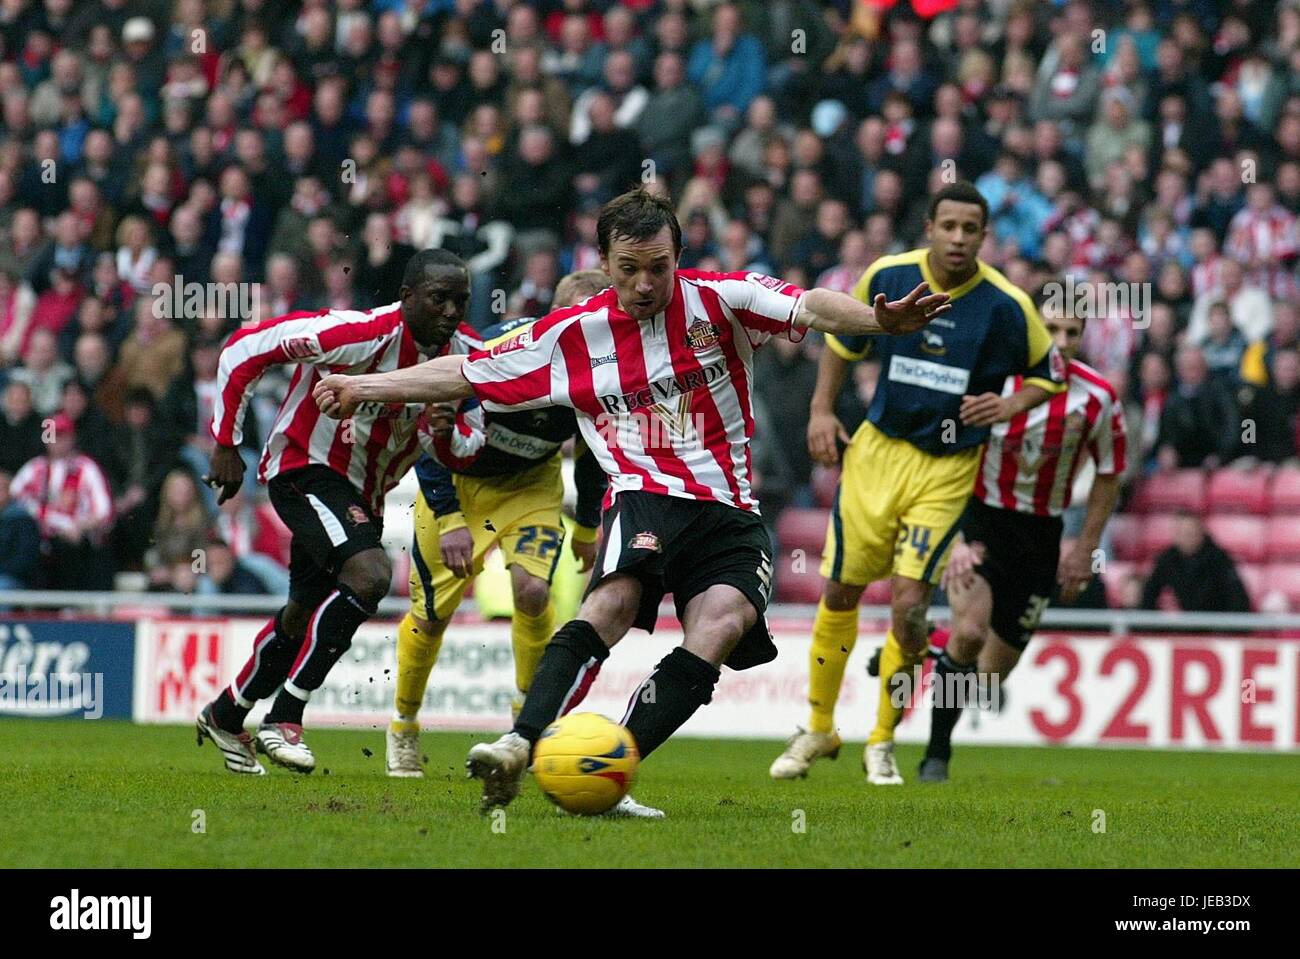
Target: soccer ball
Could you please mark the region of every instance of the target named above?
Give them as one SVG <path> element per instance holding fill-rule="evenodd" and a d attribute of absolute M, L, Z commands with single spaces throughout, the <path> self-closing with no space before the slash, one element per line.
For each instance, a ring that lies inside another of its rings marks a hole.
<path fill-rule="evenodd" d="M 639 763 L 639 756 L 634 739 L 627 729 L 599 714 L 585 712 L 563 716 L 544 730 L 534 749 L 532 770 L 535 780 L 549 799 L 571 814 L 597 815 L 613 807 L 629 790 Z"/>

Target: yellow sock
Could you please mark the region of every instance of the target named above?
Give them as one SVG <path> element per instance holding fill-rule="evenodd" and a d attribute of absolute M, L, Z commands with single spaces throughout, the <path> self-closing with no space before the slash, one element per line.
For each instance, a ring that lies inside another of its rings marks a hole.
<path fill-rule="evenodd" d="M 543 612 L 534 616 L 515 608 L 512 621 L 512 636 L 517 688 L 522 694 L 528 690 L 541 658 L 555 631 L 555 614 L 553 604 L 549 600 Z"/>
<path fill-rule="evenodd" d="M 418 626 L 409 611 L 400 624 L 397 645 L 397 672 L 395 705 L 396 715 L 393 721 L 393 730 L 400 732 L 414 726 L 418 732 L 418 713 L 422 704 L 430 673 L 437 659 L 445 629 L 445 623 L 432 634 Z"/>
<path fill-rule="evenodd" d="M 858 609 L 836 611 L 828 608 L 823 599 L 818 606 L 813 627 L 809 661 L 809 702 L 811 710 L 809 725 L 810 731 L 827 734 L 834 732 L 834 711 L 840 692 L 845 666 L 857 640 Z"/>
<path fill-rule="evenodd" d="M 900 671 L 910 670 L 924 659 L 925 648 L 915 654 L 909 654 L 900 646 L 891 629 L 887 635 L 880 659 L 880 695 L 877 711 L 877 721 L 868 739 L 868 744 L 872 745 L 893 741 L 895 728 L 903 716 L 906 706 L 895 706 L 891 698 L 889 679 Z"/>

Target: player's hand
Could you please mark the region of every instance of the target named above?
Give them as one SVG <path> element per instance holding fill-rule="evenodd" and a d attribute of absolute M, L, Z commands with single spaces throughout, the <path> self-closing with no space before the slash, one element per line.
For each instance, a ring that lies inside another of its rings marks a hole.
<path fill-rule="evenodd" d="M 209 473 L 202 478 L 206 485 L 218 491 L 218 505 L 223 504 L 237 494 L 242 484 L 245 470 L 245 464 L 237 448 L 218 444 L 214 449 L 210 461 Z"/>
<path fill-rule="evenodd" d="M 830 468 L 839 462 L 841 456 L 836 442 L 841 442 L 847 446 L 851 442 L 851 438 L 840 421 L 831 411 L 810 411 L 807 432 L 807 438 L 809 453 L 813 460 L 820 465 Z"/>
<path fill-rule="evenodd" d="M 931 319 L 951 309 L 950 297 L 947 293 L 926 294 L 927 284 L 921 283 L 901 300 L 887 301 L 884 294 L 877 294 L 872 305 L 877 322 L 885 333 L 895 335 L 911 333 L 925 326 Z"/>
<path fill-rule="evenodd" d="M 356 378 L 338 374 L 332 374 L 323 378 L 313 390 L 313 397 L 319 408 L 325 415 L 335 419 L 345 419 L 352 416 L 360 404 L 355 383 L 351 381 Z"/>
<path fill-rule="evenodd" d="M 455 424 L 457 409 L 455 404 L 438 403 L 427 405 L 425 410 L 426 420 L 430 433 L 437 436 L 446 436 L 451 432 Z"/>
<path fill-rule="evenodd" d="M 1061 588 L 1061 601 L 1068 604 L 1074 602 L 1086 587 L 1092 577 L 1092 546 L 1075 541 L 1061 558 L 1058 571 L 1058 582 Z"/>
<path fill-rule="evenodd" d="M 466 526 L 440 534 L 439 544 L 443 563 L 457 578 L 466 578 L 472 573 L 473 541 L 471 532 Z"/>
<path fill-rule="evenodd" d="M 590 572 L 594 565 L 598 545 L 597 541 L 581 542 L 571 536 L 571 549 L 574 556 L 579 561 L 579 572 L 584 573 Z"/>
<path fill-rule="evenodd" d="M 1008 399 L 990 391 L 977 396 L 969 395 L 963 396 L 959 415 L 963 424 L 969 426 L 984 427 L 1008 420 L 1012 415 L 1011 405 Z"/>
<path fill-rule="evenodd" d="M 961 592 L 973 584 L 975 573 L 975 567 L 983 562 L 985 551 L 985 544 L 978 542 L 968 543 L 961 541 L 954 545 L 940 583 L 946 593 Z"/>

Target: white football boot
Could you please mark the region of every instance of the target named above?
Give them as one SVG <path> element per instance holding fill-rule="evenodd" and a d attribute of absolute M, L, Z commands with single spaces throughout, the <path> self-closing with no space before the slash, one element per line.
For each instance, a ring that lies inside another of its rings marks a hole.
<path fill-rule="evenodd" d="M 388 777 L 401 778 L 424 778 L 419 747 L 419 734 L 418 727 L 411 723 L 402 731 L 393 730 L 391 723 L 386 733 L 386 769 Z"/>
<path fill-rule="evenodd" d="M 519 794 L 523 776 L 529 765 L 531 754 L 531 745 L 527 739 L 512 731 L 502 736 L 493 743 L 478 743 L 469 750 L 466 764 L 468 778 L 480 778 L 483 782 L 483 792 L 480 807 L 484 812 L 496 807 L 505 807 Z"/>
<path fill-rule="evenodd" d="M 618 803 L 602 815 L 609 818 L 627 818 L 664 819 L 666 814 L 662 810 L 639 803 L 629 795 L 625 795 Z"/>
<path fill-rule="evenodd" d="M 315 769 L 315 758 L 310 749 L 302 738 L 303 729 L 300 724 L 287 723 L 262 723 L 254 737 L 257 749 L 267 755 L 273 763 L 295 772 L 310 773 Z"/>
<path fill-rule="evenodd" d="M 863 761 L 869 783 L 875 785 L 899 785 L 905 783 L 897 767 L 894 756 L 894 745 L 891 741 L 873 745 L 869 743 L 865 748 Z"/>
<path fill-rule="evenodd" d="M 234 773 L 249 775 L 263 775 L 267 772 L 255 756 L 250 735 L 245 731 L 233 733 L 216 726 L 211 717 L 211 706 L 207 705 L 196 719 L 197 744 L 201 747 L 205 737 L 213 742 L 222 753 L 226 769 Z"/>
<path fill-rule="evenodd" d="M 813 762 L 822 757 L 837 759 L 843 741 L 837 733 L 827 734 L 809 731 L 799 728 L 796 733 L 788 740 L 786 749 L 772 764 L 769 771 L 771 777 L 780 780 L 806 777 Z"/>

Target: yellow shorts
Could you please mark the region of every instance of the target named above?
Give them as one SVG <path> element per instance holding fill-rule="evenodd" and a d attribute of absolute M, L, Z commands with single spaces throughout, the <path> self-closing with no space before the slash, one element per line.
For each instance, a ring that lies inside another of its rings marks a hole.
<path fill-rule="evenodd" d="M 864 585 L 895 575 L 934 584 L 939 582 L 957 530 L 957 524 L 972 490 L 981 450 L 979 446 L 943 457 L 926 454 L 904 440 L 889 437 L 865 420 L 844 453 L 843 470 L 829 524 L 821 568 L 822 577 L 851 585 Z"/>
<path fill-rule="evenodd" d="M 512 476 L 485 477 L 452 476 L 473 544 L 472 576 L 458 579 L 442 562 L 437 519 L 421 494 L 416 496 L 414 541 L 410 578 L 411 612 L 428 621 L 448 619 L 456 610 L 472 578 L 482 572 L 484 559 L 493 546 L 500 546 L 506 566 L 518 565 L 532 575 L 550 582 L 562 551 L 565 534 L 562 518 L 563 485 L 560 456 L 555 456 L 536 466 Z"/>

